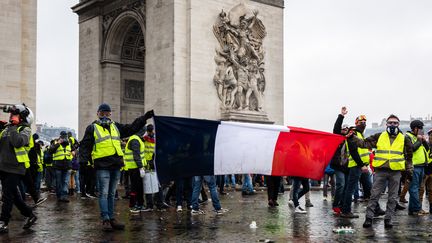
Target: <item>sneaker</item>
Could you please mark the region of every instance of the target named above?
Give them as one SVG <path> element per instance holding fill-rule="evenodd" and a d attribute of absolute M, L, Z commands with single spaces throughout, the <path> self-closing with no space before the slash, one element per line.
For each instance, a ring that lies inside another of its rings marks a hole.
<path fill-rule="evenodd" d="M 0 233 L 7 233 L 8 231 L 8 226 L 4 221 L 0 221 Z"/>
<path fill-rule="evenodd" d="M 352 213 L 353 212 L 345 213 L 342 212 L 340 215 L 340 217 L 345 218 L 359 218 L 359 216 Z"/>
<path fill-rule="evenodd" d="M 395 211 L 396 210 L 404 210 L 407 208 L 401 205 L 402 204 L 397 203 Z"/>
<path fill-rule="evenodd" d="M 109 222 L 112 228 L 116 230 L 124 230 L 125 226 L 125 225 L 114 219 L 111 219 Z"/>
<path fill-rule="evenodd" d="M 23 229 L 28 229 L 37 221 L 37 217 L 33 214 L 31 216 L 26 219 L 26 223 L 24 224 Z"/>
<path fill-rule="evenodd" d="M 290 207 L 294 207 L 294 203 L 292 199 L 291 198 L 288 202 L 288 204 Z"/>
<path fill-rule="evenodd" d="M 158 207 L 162 209 L 167 209 L 171 207 L 171 206 L 164 202 Z"/>
<path fill-rule="evenodd" d="M 299 206 L 298 205 L 295 209 L 295 213 L 307 214 L 306 213 L 308 212 Z"/>
<path fill-rule="evenodd" d="M 112 228 L 111 224 L 109 220 L 103 220 L 102 223 L 102 230 L 106 232 L 112 232 L 113 230 L 113 226 Z"/>
<path fill-rule="evenodd" d="M 419 212 L 420 215 L 428 215 L 429 213 L 430 212 L 424 211 L 422 208 Z"/>
<path fill-rule="evenodd" d="M 130 208 L 130 212 L 133 213 L 140 213 L 141 211 L 141 207 L 132 207 L 134 208 Z"/>
<path fill-rule="evenodd" d="M 83 199 L 89 199 L 90 198 L 87 194 L 83 193 L 85 194 L 81 194 L 80 198 Z"/>
<path fill-rule="evenodd" d="M 97 198 L 97 195 L 93 193 L 92 194 L 88 194 L 86 195 L 90 198 Z"/>
<path fill-rule="evenodd" d="M 405 198 L 401 198 L 400 197 L 399 202 L 404 203 L 408 203 L 408 202 Z"/>
<path fill-rule="evenodd" d="M 323 201 L 328 201 L 328 196 L 324 196 L 323 199 Z"/>
<path fill-rule="evenodd" d="M 147 207 L 143 208 L 141 208 L 140 211 L 143 212 L 149 212 L 153 211 L 153 208 Z"/>
<path fill-rule="evenodd" d="M 177 206 L 176 212 L 177 211 L 178 212 L 182 212 L 182 206 Z"/>
<path fill-rule="evenodd" d="M 272 208 L 273 207 L 275 207 L 275 202 L 274 204 L 273 200 L 269 199 L 271 200 L 268 200 L 268 206 Z"/>
<path fill-rule="evenodd" d="M 309 201 L 311 200 L 306 200 L 305 207 L 313 207 L 314 205 Z"/>
<path fill-rule="evenodd" d="M 192 209 L 191 212 L 192 215 L 204 215 L 205 213 L 203 210 L 199 209 L 196 210 Z"/>
<path fill-rule="evenodd" d="M 43 203 L 47 200 L 46 196 L 45 198 L 39 198 L 35 203 L 34 207 L 36 207 Z"/>
<path fill-rule="evenodd" d="M 215 211 L 217 215 L 221 215 L 229 211 L 230 210 L 222 208 L 218 210 L 215 210 Z"/>

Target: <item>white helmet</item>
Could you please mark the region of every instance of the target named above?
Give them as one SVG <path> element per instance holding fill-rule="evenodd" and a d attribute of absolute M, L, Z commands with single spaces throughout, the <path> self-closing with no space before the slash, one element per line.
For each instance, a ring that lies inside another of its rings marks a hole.
<path fill-rule="evenodd" d="M 30 126 L 34 121 L 34 115 L 32 111 L 31 111 L 29 107 L 25 106 L 25 104 L 18 104 L 13 106 L 13 113 L 18 114 L 20 115 L 23 120 L 25 120 Z"/>
<path fill-rule="evenodd" d="M 26 107 L 29 113 L 26 118 L 25 117 L 27 123 L 30 125 L 34 122 L 34 115 L 31 109 L 27 107 Z"/>

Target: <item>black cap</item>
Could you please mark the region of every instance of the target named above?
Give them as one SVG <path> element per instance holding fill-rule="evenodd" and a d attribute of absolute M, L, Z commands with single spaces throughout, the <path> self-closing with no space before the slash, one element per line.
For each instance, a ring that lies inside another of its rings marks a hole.
<path fill-rule="evenodd" d="M 424 125 L 424 123 L 422 121 L 418 120 L 413 120 L 410 124 L 410 128 L 412 129 L 416 128 L 423 129 Z"/>
<path fill-rule="evenodd" d="M 154 130 L 154 126 L 152 124 L 148 124 L 146 127 L 146 131 L 151 132 Z"/>
<path fill-rule="evenodd" d="M 98 108 L 98 110 L 96 111 L 101 112 L 99 111 L 111 112 L 111 110 L 110 106 L 106 103 L 102 103 Z"/>
<path fill-rule="evenodd" d="M 65 131 L 61 131 L 60 134 L 60 136 L 67 136 L 67 133 Z"/>

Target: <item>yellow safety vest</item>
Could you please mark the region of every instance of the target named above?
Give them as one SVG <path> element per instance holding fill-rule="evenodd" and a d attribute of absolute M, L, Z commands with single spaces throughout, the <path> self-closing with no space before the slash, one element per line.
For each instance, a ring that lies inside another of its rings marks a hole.
<path fill-rule="evenodd" d="M 140 146 L 140 153 L 141 161 L 143 166 L 146 166 L 146 160 L 144 156 L 145 148 L 144 144 L 139 136 L 135 135 L 132 135 L 129 139 L 126 145 L 125 150 L 124 156 L 123 158 L 125 166 L 124 165 L 124 170 L 126 171 L 130 169 L 133 169 L 138 168 L 137 164 L 134 159 L 133 154 L 133 152 L 130 148 L 129 150 L 129 145 L 132 140 L 136 140 L 139 142 Z"/>
<path fill-rule="evenodd" d="M 120 134 L 117 128 L 114 123 L 110 123 L 110 130 L 105 129 L 101 126 L 97 124 L 94 124 L 94 137 L 95 141 L 92 153 L 92 158 L 93 160 L 114 155 L 122 156 L 124 155 L 122 151 L 121 146 Z"/>
<path fill-rule="evenodd" d="M 57 149 L 55 153 L 53 155 L 53 161 L 59 161 L 67 159 L 65 160 L 72 160 L 71 146 L 69 145 L 68 145 L 65 147 L 64 148 L 61 144 Z"/>
<path fill-rule="evenodd" d="M 377 149 L 375 155 L 372 165 L 376 168 L 383 166 L 388 160 L 391 171 L 392 170 L 405 170 L 405 160 L 403 150 L 404 152 L 404 146 L 405 136 L 401 133 L 399 133 L 391 145 L 390 142 L 390 138 L 387 132 L 385 130 L 380 136 L 376 145 Z"/>
<path fill-rule="evenodd" d="M 415 151 L 414 151 L 412 160 L 413 164 L 414 165 L 418 165 L 425 164 L 425 162 L 429 163 L 430 161 L 429 157 L 428 152 L 424 146 L 422 145 Z M 417 143 L 417 137 L 411 133 L 409 132 L 405 133 L 411 138 L 411 142 L 414 144 L 416 141 Z"/>
<path fill-rule="evenodd" d="M 366 148 L 362 148 L 358 147 L 357 151 L 364 165 L 368 165 L 370 163 L 370 159 L 369 154 L 370 156 L 369 150 Z M 350 154 L 349 157 L 348 168 L 351 168 L 357 166 L 357 164 L 354 160 Z M 363 134 L 357 131 L 356 132 L 356 136 L 361 139 L 364 140 L 364 138 Z"/>
<path fill-rule="evenodd" d="M 43 154 L 44 154 L 42 150 L 41 153 L 42 154 L 38 154 L 37 152 L 37 163 L 38 167 L 37 172 L 43 172 Z"/>
<path fill-rule="evenodd" d="M 153 155 L 155 150 L 155 144 L 154 142 L 144 141 L 145 147 L 145 159 L 149 161 L 152 160 Z"/>
<path fill-rule="evenodd" d="M 34 143 L 32 135 L 30 135 L 29 140 L 29 144 L 26 146 L 24 146 L 17 148 L 14 147 L 14 151 L 16 156 L 17 161 L 20 163 L 24 163 L 24 165 L 26 169 L 30 167 L 30 160 L 28 155 L 28 151 L 34 146 Z M 19 126 L 17 129 L 18 133 L 22 131 L 21 130 L 25 128 L 24 126 Z M 0 132 L 0 136 L 1 138 L 4 132 L 7 128 Z"/>

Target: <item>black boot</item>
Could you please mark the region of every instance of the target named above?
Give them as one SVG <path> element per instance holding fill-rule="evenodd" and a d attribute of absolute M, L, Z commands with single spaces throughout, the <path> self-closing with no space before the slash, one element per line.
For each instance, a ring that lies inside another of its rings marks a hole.
<path fill-rule="evenodd" d="M 372 219 L 373 218 L 368 218 L 366 217 L 364 222 L 363 224 L 363 228 L 369 228 L 371 227 L 373 222 Z"/>
<path fill-rule="evenodd" d="M 384 222 L 385 229 L 390 229 L 394 226 L 393 225 L 390 219 L 385 219 Z"/>
<path fill-rule="evenodd" d="M 27 218 L 26 222 L 23 227 L 23 229 L 28 229 L 37 221 L 37 217 L 33 214 L 31 215 L 29 215 L 31 216 Z"/>

